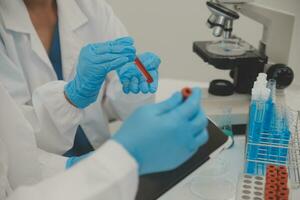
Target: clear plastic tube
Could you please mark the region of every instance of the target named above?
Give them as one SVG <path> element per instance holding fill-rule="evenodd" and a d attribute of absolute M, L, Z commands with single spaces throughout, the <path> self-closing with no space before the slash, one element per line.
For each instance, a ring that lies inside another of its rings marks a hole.
<path fill-rule="evenodd" d="M 291 141 L 289 145 L 289 157 L 288 161 L 289 167 L 289 175 L 291 182 L 291 186 L 296 189 L 300 188 L 300 158 L 299 154 L 300 148 L 300 111 L 292 110 L 290 110 L 290 128 L 292 137 Z"/>
<path fill-rule="evenodd" d="M 232 108 L 228 107 L 227 107 L 223 109 L 223 114 L 224 116 L 221 121 L 220 126 L 223 131 L 225 135 L 230 136 L 230 137 L 233 136 L 232 127 L 232 118 L 231 120 L 232 112 Z"/>
<path fill-rule="evenodd" d="M 247 148 L 247 159 L 245 172 L 250 174 L 261 175 L 265 174 L 266 165 L 270 164 L 279 165 L 287 165 L 287 162 L 294 162 L 295 158 L 289 155 L 289 145 L 293 134 L 290 128 L 286 103 L 281 101 L 285 99 L 275 98 L 278 93 L 276 90 L 276 80 L 271 80 L 266 84 L 265 74 L 260 74 L 256 81 L 252 90 L 252 99 L 250 107 Z M 296 167 L 293 171 L 298 176 Z"/>
<path fill-rule="evenodd" d="M 276 80 L 272 79 L 270 79 L 267 85 L 267 86 L 270 90 L 270 96 L 267 102 L 266 109 L 266 113 L 265 117 L 264 122 L 263 132 L 272 134 L 272 125 L 274 124 L 274 120 L 276 117 Z"/>
<path fill-rule="evenodd" d="M 261 138 L 260 134 L 263 132 L 265 124 L 264 123 L 266 118 L 267 110 L 269 106 L 269 102 L 271 90 L 267 86 L 266 74 L 260 73 L 256 81 L 252 90 L 252 101 L 251 101 L 249 117 L 248 142 L 254 144 L 261 143 L 260 138 Z M 262 159 L 258 157 L 260 151 L 265 151 L 264 147 L 259 147 L 255 145 L 248 145 L 247 150 L 247 155 L 249 160 L 253 160 Z M 264 167 L 256 167 L 254 163 L 248 161 L 246 168 L 246 173 L 255 174 L 260 173 L 264 173 Z"/>
<path fill-rule="evenodd" d="M 270 95 L 270 99 L 272 102 L 276 102 L 276 85 L 277 83 L 275 79 L 270 79 L 268 82 L 267 86 L 270 90 L 271 91 Z"/>

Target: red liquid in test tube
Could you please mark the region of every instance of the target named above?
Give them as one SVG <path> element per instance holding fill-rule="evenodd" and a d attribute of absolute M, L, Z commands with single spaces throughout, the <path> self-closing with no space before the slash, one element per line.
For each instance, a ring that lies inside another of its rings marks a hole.
<path fill-rule="evenodd" d="M 146 79 L 147 83 L 151 83 L 153 82 L 153 78 L 152 77 L 146 69 L 142 62 L 141 62 L 139 58 L 136 58 L 135 61 L 135 63 L 138 68 L 143 75 Z"/>

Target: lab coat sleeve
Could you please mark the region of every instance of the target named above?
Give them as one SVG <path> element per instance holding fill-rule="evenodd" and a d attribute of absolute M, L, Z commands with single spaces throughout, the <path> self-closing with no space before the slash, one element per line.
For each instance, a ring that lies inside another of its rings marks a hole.
<path fill-rule="evenodd" d="M 1 62 L 0 73 L 0 80 L 9 93 L 20 106 L 26 118 L 30 123 L 34 130 L 37 142 L 40 148 L 52 153 L 63 154 L 72 147 L 75 135 L 79 122 L 82 117 L 82 111 L 81 111 L 68 103 L 64 96 L 64 85 L 67 84 L 63 81 L 55 81 L 47 83 L 37 88 L 32 92 L 29 91 L 27 87 L 27 83 L 21 72 L 21 67 L 16 63 L 11 60 L 8 56 L 5 49 L 4 44 L 0 41 L 0 58 Z"/>
<path fill-rule="evenodd" d="M 104 107 L 106 112 L 110 119 L 116 119 L 123 120 L 127 118 L 135 109 L 141 106 L 149 103 L 153 103 L 155 100 L 155 95 L 133 94 L 127 94 L 123 93 L 121 84 L 117 74 L 112 72 L 108 77 L 106 83 L 106 90 L 104 100 Z M 106 32 L 105 36 L 105 40 L 111 40 L 129 35 L 124 25 L 114 13 L 111 7 L 104 1 L 104 5 L 103 5 L 107 18 L 107 23 L 105 27 Z"/>
<path fill-rule="evenodd" d="M 26 119 L 16 103 L 9 95 L 5 88 L 0 84 L 0 100 L 1 98 L 0 110 L 0 169 L 3 162 L 4 164 L 4 171 L 8 178 L 11 188 L 15 189 L 22 185 L 35 184 L 42 180 L 55 175 L 65 170 L 67 158 L 46 152 L 37 147 L 32 127 Z M 0 182 L 0 189 L 1 187 L 1 180 Z M 0 180 L 2 174 L 0 174 Z"/>
<path fill-rule="evenodd" d="M 29 120 L 35 120 L 31 122 L 32 126 L 39 125 L 34 128 L 36 134 L 37 142 L 40 148 L 49 152 L 58 154 L 62 154 L 71 148 L 73 144 L 76 131 L 79 124 L 82 118 L 82 111 L 71 105 L 66 99 L 64 95 L 64 87 L 67 82 L 61 81 L 54 81 L 43 85 L 35 90 L 32 97 L 32 101 L 33 107 L 29 107 L 28 109 L 34 109 L 34 112 L 28 112 L 24 111 L 25 115 L 33 115 L 25 117 Z M 27 110 L 24 106 L 22 111 Z M 40 123 L 35 123 L 37 121 Z"/>
<path fill-rule="evenodd" d="M 55 154 L 50 153 L 45 151 L 41 149 L 37 149 L 38 151 L 38 159 L 41 170 L 42 180 L 52 177 L 66 170 L 66 163 L 68 158 Z"/>
<path fill-rule="evenodd" d="M 18 188 L 7 200 L 41 200 L 39 199 L 48 200 L 64 200 L 68 199 L 77 200 L 97 200 L 101 199 L 110 200 L 134 200 L 136 194 L 138 183 L 138 174 L 137 165 L 135 161 L 122 146 L 112 141 L 108 141 L 90 157 L 80 163 L 69 170 L 56 176 L 42 182 L 36 185 Z"/>

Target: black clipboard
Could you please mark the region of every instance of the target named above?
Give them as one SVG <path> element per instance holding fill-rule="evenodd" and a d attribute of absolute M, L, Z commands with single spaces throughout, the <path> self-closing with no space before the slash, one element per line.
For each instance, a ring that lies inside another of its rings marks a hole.
<path fill-rule="evenodd" d="M 209 141 L 203 146 L 202 146 L 194 156 L 178 168 L 172 171 L 160 173 L 152 174 L 140 177 L 138 193 L 137 192 L 136 200 L 153 200 L 157 199 L 165 193 L 191 173 L 198 168 L 208 160 L 211 154 L 222 146 L 228 141 L 228 137 L 214 124 L 210 120 L 208 127 L 209 137 Z"/>

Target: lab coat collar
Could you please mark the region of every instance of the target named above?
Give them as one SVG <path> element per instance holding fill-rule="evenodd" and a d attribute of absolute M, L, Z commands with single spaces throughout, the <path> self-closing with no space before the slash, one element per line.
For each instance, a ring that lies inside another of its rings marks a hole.
<path fill-rule="evenodd" d="M 32 23 L 28 12 L 23 0 L 0 0 L 0 7 L 4 25 L 6 29 L 15 32 L 19 33 L 28 34 L 30 37 L 31 48 L 37 55 L 46 65 L 50 67 L 52 66 L 46 51 L 45 50 L 41 41 L 38 36 Z M 54 71 L 53 72 L 53 76 L 55 76 Z"/>
<path fill-rule="evenodd" d="M 88 22 L 88 18 L 87 17 L 82 11 L 76 1 L 77 0 L 57 0 L 58 7 L 59 19 L 64 20 L 63 22 L 65 26 L 68 26 L 73 32 L 81 26 Z"/>
<path fill-rule="evenodd" d="M 45 64 L 49 67 L 55 77 L 55 73 L 49 58 L 33 26 L 29 15 L 26 7 L 23 0 L 0 0 L 0 12 L 3 18 L 5 28 L 11 31 L 28 34 L 30 35 L 30 39 L 31 47 L 33 50 Z M 69 44 L 73 45 L 73 48 L 65 49 L 62 41 L 61 44 L 62 58 L 70 58 L 67 60 L 76 60 L 75 57 L 77 56 L 76 52 L 80 49 L 82 45 L 79 38 L 76 36 L 75 31 L 88 22 L 87 16 L 83 13 L 78 4 L 76 0 L 57 0 L 60 29 L 60 39 L 68 41 L 68 45 Z M 69 77 L 75 64 L 74 62 L 71 63 L 63 60 L 62 61 L 65 67 L 64 72 L 64 77 Z"/>
<path fill-rule="evenodd" d="M 1 12 L 0 12 L 3 18 L 3 22 L 6 29 L 9 30 L 17 32 L 26 33 L 31 33 L 34 31 L 33 28 L 30 18 L 23 0 L 1 0 L 0 3 L 0 8 Z"/>
<path fill-rule="evenodd" d="M 11 30 L 16 32 L 29 33 L 35 32 L 31 22 L 30 18 L 23 0 L 0 0 L 0 8 L 6 29 Z M 84 14 L 75 0 L 57 0 L 58 7 L 60 16 L 61 19 L 65 19 L 67 23 L 71 30 L 75 30 L 84 24 L 88 22 L 88 17 Z"/>
<path fill-rule="evenodd" d="M 82 26 L 88 23 L 88 19 L 79 6 L 76 0 L 57 0 L 58 7 L 59 23 L 60 38 L 61 44 L 61 49 L 63 69 L 64 79 L 68 81 L 73 77 L 74 73 L 74 67 L 76 63 L 80 49 L 84 46 L 84 41 L 76 34 L 81 28 L 85 28 Z"/>

